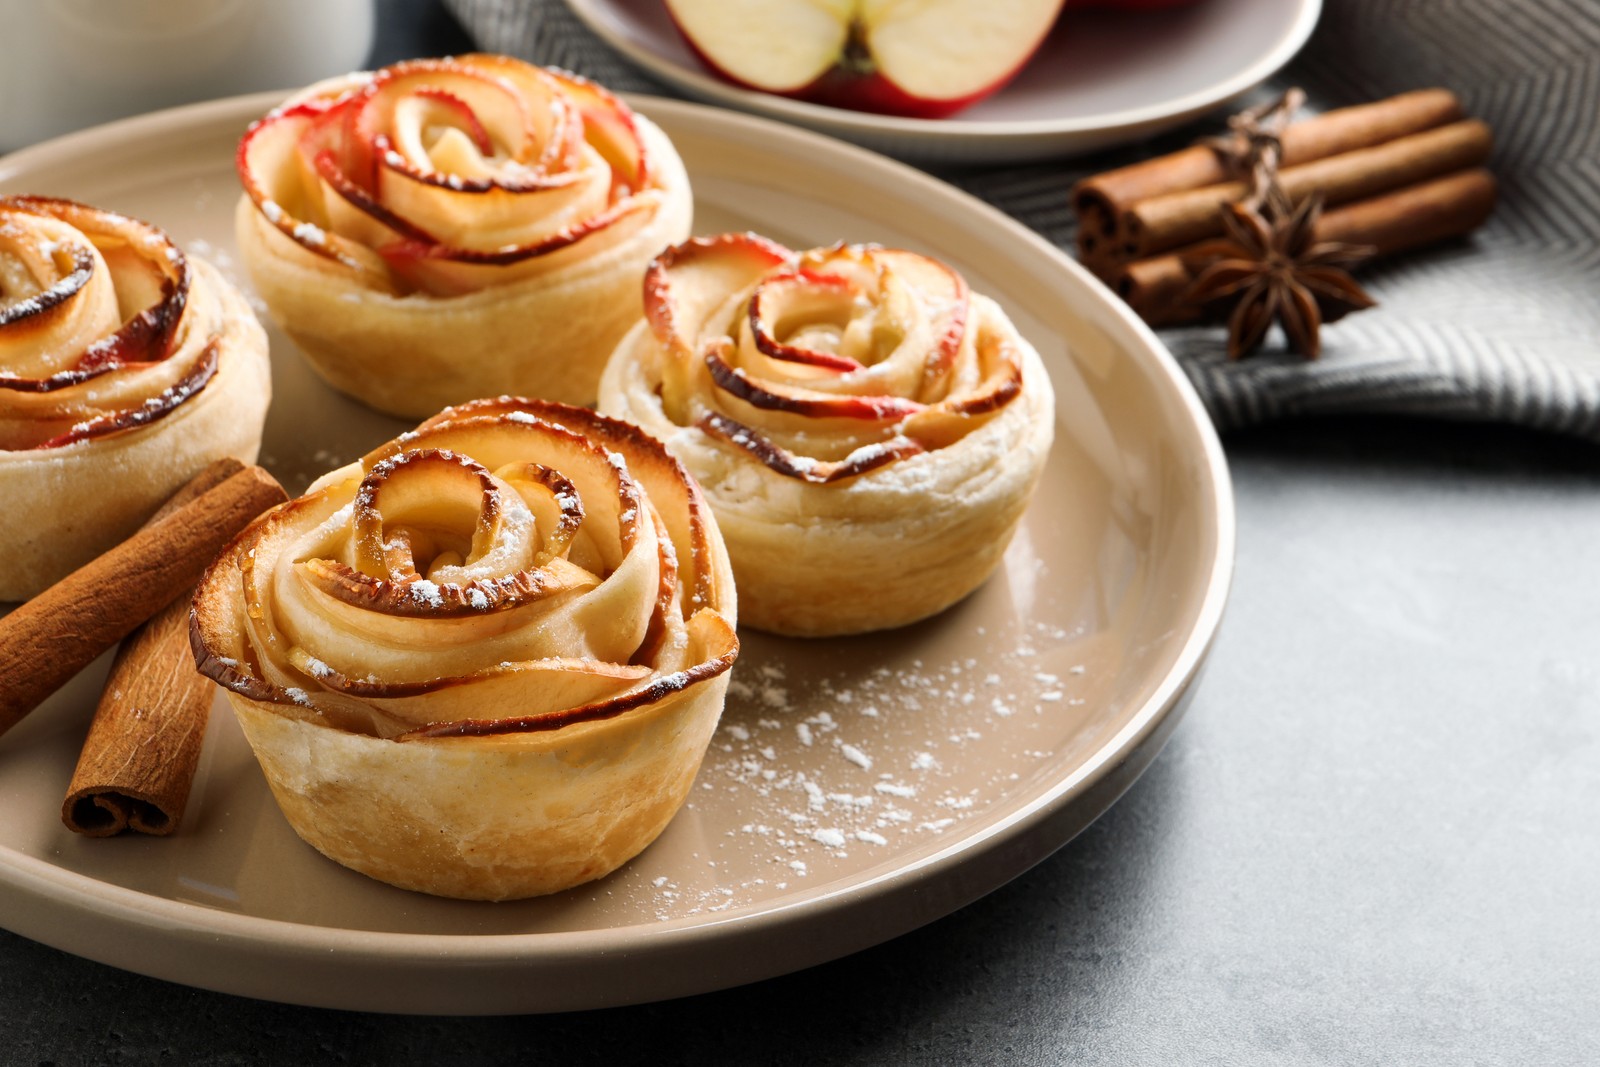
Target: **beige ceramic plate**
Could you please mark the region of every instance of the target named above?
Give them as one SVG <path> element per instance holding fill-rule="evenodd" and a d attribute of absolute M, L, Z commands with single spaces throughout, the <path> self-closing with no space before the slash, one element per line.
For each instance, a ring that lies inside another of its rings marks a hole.
<path fill-rule="evenodd" d="M 1081 154 L 1145 138 L 1180 125 L 1238 97 L 1274 74 L 1298 52 L 1315 27 L 1323 0 L 1200 0 L 1192 8 L 1142 13 L 1069 10 L 1019 76 L 993 96 L 949 119 L 929 120 L 881 116 L 813 104 L 738 88 L 710 75 L 696 59 L 674 27 L 661 0 L 565 0 L 577 16 L 602 39 L 655 76 L 700 99 L 778 118 L 907 158 L 932 161 L 989 163 Z"/>
<path fill-rule="evenodd" d="M 551 898 L 497 905 L 438 900 L 387 887 L 332 864 L 298 841 L 279 814 L 229 712 L 218 703 L 186 824 L 172 839 L 83 840 L 61 827 L 60 803 L 106 663 L 95 665 L 0 743 L 0 925 L 71 952 L 178 982 L 283 1001 L 382 1011 L 465 1013 L 575 1009 L 664 998 L 748 982 L 841 956 L 924 924 L 999 886 L 1057 848 L 1102 812 L 1154 757 L 1175 722 L 1220 618 L 1231 566 L 1233 521 L 1224 461 L 1208 421 L 1177 367 L 1149 333 L 1081 270 L 1024 228 L 951 188 L 867 152 L 765 121 L 668 101 L 639 100 L 677 142 L 695 181 L 701 232 L 752 227 L 799 248 L 846 238 L 919 248 L 956 264 L 978 289 L 996 295 L 1044 355 L 1058 394 L 1057 442 L 1039 495 L 1000 572 L 972 598 L 935 620 L 898 632 L 835 642 L 786 641 L 746 632 L 729 705 L 689 805 L 645 854 L 607 880 Z M 261 95 L 166 112 L 93 130 L 0 159 L 0 189 L 76 197 L 151 220 L 237 277 L 231 232 L 234 140 L 275 98 Z M 404 429 L 330 392 L 280 334 L 272 333 L 276 391 L 263 455 L 292 490 Z"/>

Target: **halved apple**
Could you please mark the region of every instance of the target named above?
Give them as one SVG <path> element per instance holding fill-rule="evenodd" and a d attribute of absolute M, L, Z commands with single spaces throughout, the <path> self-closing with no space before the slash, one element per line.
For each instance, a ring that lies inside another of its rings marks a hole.
<path fill-rule="evenodd" d="M 1019 71 L 1041 43 L 1063 5 L 1063 0 L 790 0 L 665 0 L 668 10 L 692 50 L 715 74 L 744 87 L 843 108 L 922 118 L 946 117 L 1000 89 Z"/>

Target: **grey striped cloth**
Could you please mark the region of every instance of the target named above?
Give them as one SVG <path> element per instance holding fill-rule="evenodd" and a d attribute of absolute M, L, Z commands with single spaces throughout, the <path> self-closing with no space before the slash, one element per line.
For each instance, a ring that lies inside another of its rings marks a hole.
<path fill-rule="evenodd" d="M 1518 423 L 1600 440 L 1600 0 L 1327 0 L 1321 23 L 1304 51 L 1258 98 L 1293 84 L 1304 88 L 1313 111 L 1362 102 L 1433 84 L 1456 90 L 1469 113 L 1487 120 L 1498 136 L 1493 167 L 1502 191 L 1491 221 L 1471 238 L 1369 266 L 1360 279 L 1380 305 L 1325 330 L 1323 358 L 1307 364 L 1275 342 L 1245 362 L 1229 363 L 1221 328 L 1186 327 L 1162 332 L 1221 429 L 1314 413 L 1384 412 Z M 575 70 L 616 89 L 675 95 L 587 32 L 559 0 L 445 0 L 483 48 Z M 1034 165 L 932 170 L 1070 250 L 1076 237 L 1066 191 L 1081 176 L 1172 149 L 1220 127 L 1220 117 L 1174 136 L 1089 158 Z"/>

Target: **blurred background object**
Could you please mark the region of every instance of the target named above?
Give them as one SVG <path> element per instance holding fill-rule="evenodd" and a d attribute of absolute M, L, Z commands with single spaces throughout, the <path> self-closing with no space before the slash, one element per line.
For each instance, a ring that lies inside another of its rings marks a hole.
<path fill-rule="evenodd" d="M 361 67 L 373 43 L 374 0 L 59 0 L 0 0 L 0 151 L 18 148 L 47 138 L 128 115 L 252 91 L 295 87 Z"/>

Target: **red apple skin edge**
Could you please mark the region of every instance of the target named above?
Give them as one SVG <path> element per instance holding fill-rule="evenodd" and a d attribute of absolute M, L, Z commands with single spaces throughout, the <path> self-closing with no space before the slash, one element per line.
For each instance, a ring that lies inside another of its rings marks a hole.
<path fill-rule="evenodd" d="M 1014 79 L 1032 59 L 1049 35 L 1048 29 L 1012 70 L 989 85 L 962 97 L 941 100 L 915 97 L 900 89 L 878 71 L 858 72 L 835 66 L 806 86 L 782 92 L 765 89 L 730 74 L 713 61 L 673 19 L 674 28 L 699 63 L 719 79 L 746 90 L 844 109 L 908 118 L 937 119 L 948 117 L 996 92 Z M 1113 2 L 1140 2 L 1170 3 L 1174 0 L 1109 0 Z M 1185 4 L 1195 0 L 1176 0 Z M 1073 6 L 1073 0 L 1067 0 L 1067 6 Z"/>
<path fill-rule="evenodd" d="M 784 95 L 827 106 L 893 116 L 922 119 L 940 119 L 948 117 L 993 94 L 1013 80 L 1038 50 L 1037 43 L 1015 68 L 989 85 L 963 97 L 944 100 L 915 97 L 899 88 L 877 69 L 864 74 L 835 67 L 804 88 Z"/>

